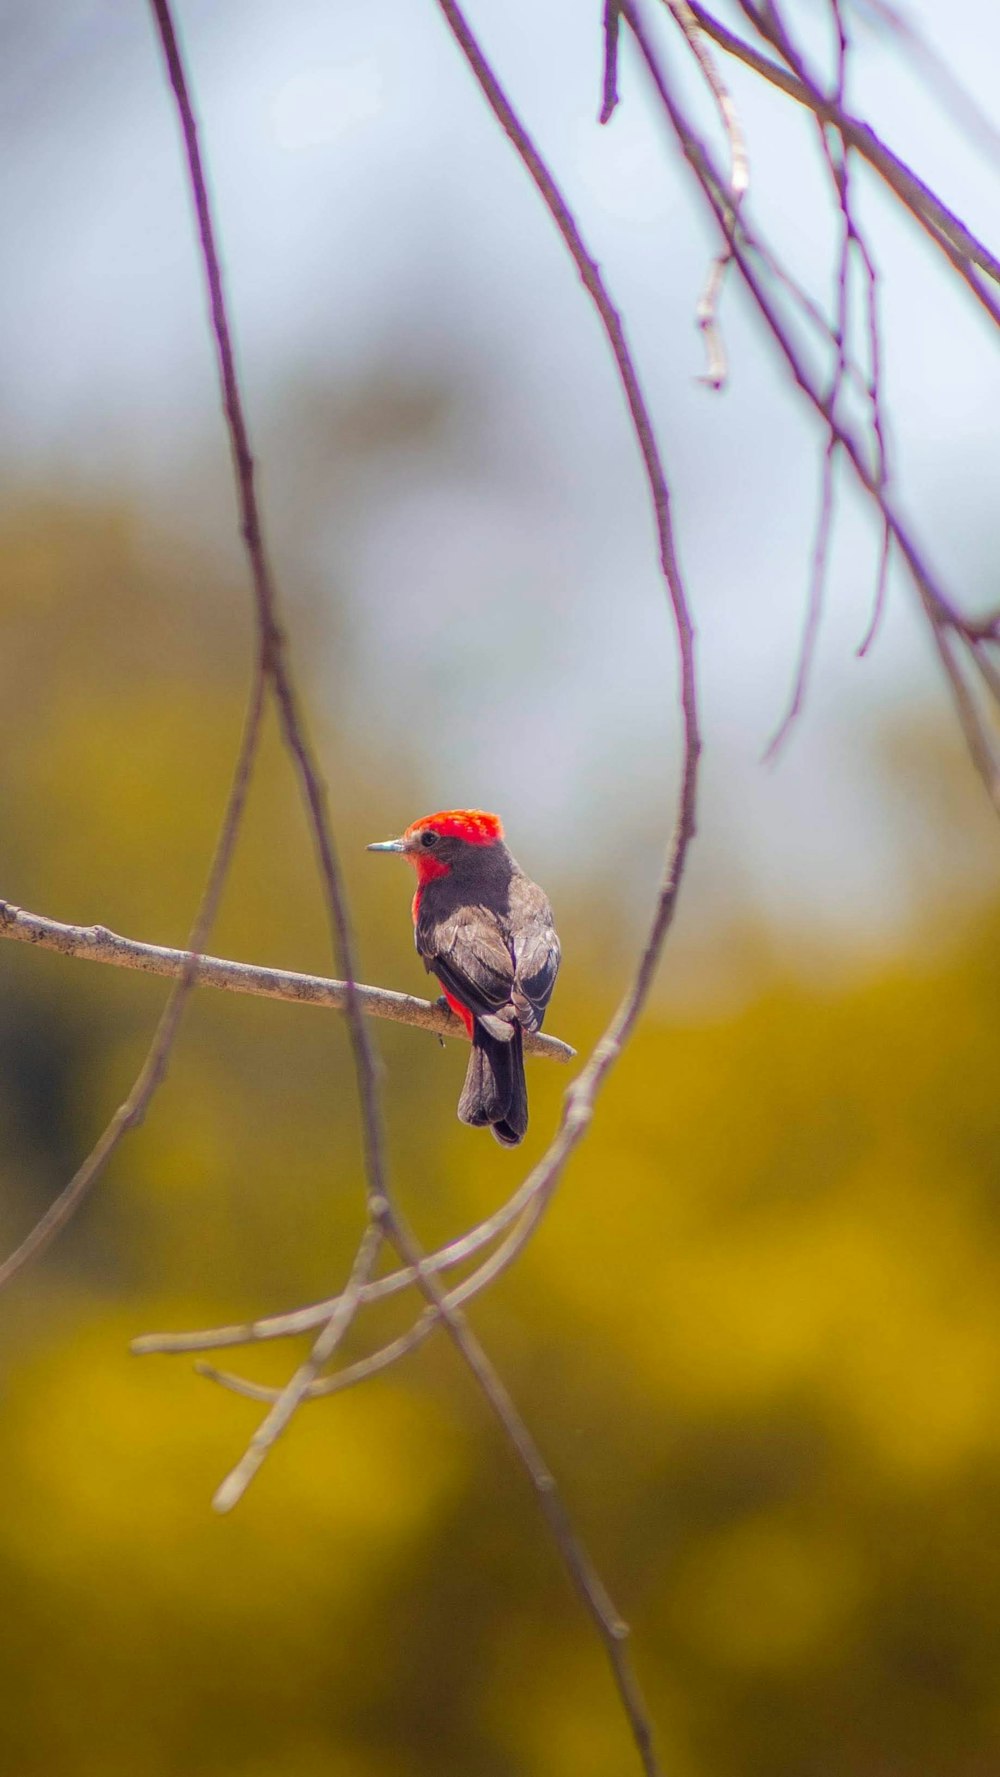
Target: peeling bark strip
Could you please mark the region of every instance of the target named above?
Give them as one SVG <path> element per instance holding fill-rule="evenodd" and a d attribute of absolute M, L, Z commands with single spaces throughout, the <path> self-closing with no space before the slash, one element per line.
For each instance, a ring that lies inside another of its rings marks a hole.
<path fill-rule="evenodd" d="M 100 925 L 80 926 L 59 923 L 0 900 L 0 937 L 65 954 L 164 977 L 182 978 L 193 957 L 188 951 L 146 944 L 121 936 Z M 332 979 L 202 955 L 197 958 L 193 973 L 194 982 L 226 991 L 345 1010 L 347 1006 L 347 983 Z M 445 1007 L 401 992 L 357 984 L 354 990 L 364 1013 L 425 1029 L 440 1036 L 469 1041 L 463 1024 Z M 552 1037 L 536 1034 L 524 1037 L 525 1052 L 568 1063 L 576 1053 L 572 1047 Z"/>

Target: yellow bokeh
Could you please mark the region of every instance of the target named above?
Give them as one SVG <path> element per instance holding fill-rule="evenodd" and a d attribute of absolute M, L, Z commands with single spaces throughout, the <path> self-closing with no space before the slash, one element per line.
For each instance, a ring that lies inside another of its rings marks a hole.
<path fill-rule="evenodd" d="M 565 1487 L 567 1502 L 627 1619 L 673 1777 L 978 1777 L 999 1768 L 1000 1245 L 999 906 L 985 904 L 929 951 L 917 924 L 882 963 L 821 982 L 776 966 L 751 917 L 726 950 L 751 984 L 723 1010 L 649 1009 L 528 1253 L 471 1313 Z M 343 1024 L 334 1014 L 199 992 L 164 1087 L 61 1243 L 5 1297 L 0 1432 L 0 1770 L 24 1777 L 617 1777 L 633 1759 L 605 1660 L 553 1553 L 529 1490 L 461 1363 L 439 1338 L 382 1378 L 299 1413 L 235 1514 L 219 1520 L 209 1502 L 266 1411 L 195 1376 L 189 1359 L 133 1358 L 128 1341 L 142 1331 L 239 1320 L 327 1295 L 344 1279 L 364 1214 L 354 1086 Z M 0 612 L 10 644 L 0 666 L 0 785 L 4 814 L 4 894 L 57 918 L 102 921 L 150 941 L 181 942 L 203 881 L 243 712 L 245 612 L 210 563 L 174 563 L 126 512 L 40 508 L 0 531 Z M 4 944 L 0 949 L 0 1236 L 7 1251 L 57 1192 L 129 1087 L 161 1010 L 166 984 Z M 542 1149 L 570 1074 L 531 1064 L 532 1131 L 515 1158 L 454 1120 L 464 1055 L 411 1030 L 381 1028 L 392 1175 L 423 1240 L 446 1239 L 498 1205 Z M 305 826 L 271 725 L 214 947 L 252 959 L 327 970 L 328 946 Z M 368 977 L 421 992 L 399 880 L 367 871 L 363 845 L 413 804 L 408 762 L 368 756 L 331 721 L 320 731 Z M 552 1029 L 582 1046 L 610 996 L 594 950 L 595 906 L 569 872 L 555 890 L 567 954 Z M 362 1315 L 347 1348 L 351 1359 L 406 1326 L 420 1307 L 411 1298 Z M 252 1378 L 280 1385 L 305 1346 L 222 1354 Z"/>

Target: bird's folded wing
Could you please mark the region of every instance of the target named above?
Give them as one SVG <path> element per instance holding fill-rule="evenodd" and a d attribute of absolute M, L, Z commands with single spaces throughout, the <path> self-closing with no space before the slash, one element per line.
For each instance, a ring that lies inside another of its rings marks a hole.
<path fill-rule="evenodd" d="M 514 988 L 514 999 L 522 1023 L 533 1029 L 540 1027 L 554 986 L 561 959 L 559 940 L 551 924 L 542 923 L 519 935 L 515 943 L 516 970 Z M 526 1002 L 523 1014 L 520 1001 Z"/>
<path fill-rule="evenodd" d="M 463 911 L 431 926 L 418 921 L 416 939 L 418 951 L 445 987 L 477 1016 L 487 1016 L 510 1002 L 514 977 L 514 963 L 497 925 L 485 910 L 477 910 L 472 915 Z"/>

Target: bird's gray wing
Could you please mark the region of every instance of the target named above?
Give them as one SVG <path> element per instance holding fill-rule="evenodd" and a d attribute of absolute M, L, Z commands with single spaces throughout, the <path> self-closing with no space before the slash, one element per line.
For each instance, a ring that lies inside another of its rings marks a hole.
<path fill-rule="evenodd" d="M 560 944 L 549 914 L 547 918 L 543 916 L 517 934 L 514 945 L 516 966 L 513 998 L 519 1021 L 526 1030 L 541 1029 L 546 1008 L 552 993 L 561 960 Z"/>
<path fill-rule="evenodd" d="M 504 940 L 495 916 L 488 908 L 478 906 L 456 910 L 443 919 L 418 918 L 415 932 L 416 946 L 428 969 L 436 974 L 441 983 L 477 1017 L 494 1021 L 493 1015 L 510 1003 L 516 966 Z"/>

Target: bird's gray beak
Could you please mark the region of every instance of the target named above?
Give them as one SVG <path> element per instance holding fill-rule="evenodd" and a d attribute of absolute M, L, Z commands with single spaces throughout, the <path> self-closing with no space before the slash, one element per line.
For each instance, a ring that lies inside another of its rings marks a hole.
<path fill-rule="evenodd" d="M 397 838 L 392 840 L 370 843 L 366 848 L 369 852 L 403 853 L 406 849 L 405 839 Z"/>

